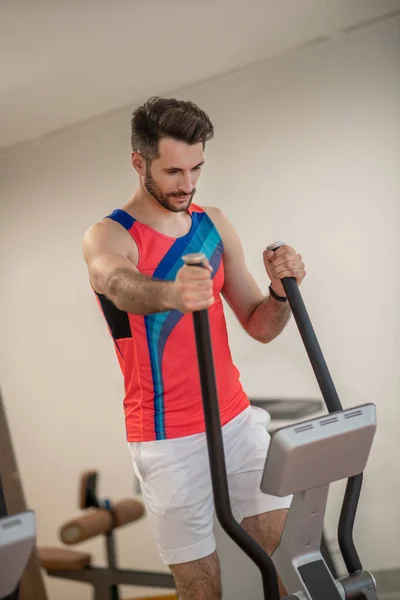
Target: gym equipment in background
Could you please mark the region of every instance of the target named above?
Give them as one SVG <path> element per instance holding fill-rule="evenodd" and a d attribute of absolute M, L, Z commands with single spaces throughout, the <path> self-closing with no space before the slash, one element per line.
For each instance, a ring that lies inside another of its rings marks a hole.
<path fill-rule="evenodd" d="M 19 583 L 35 545 L 36 537 L 36 532 L 35 517 L 33 511 L 28 511 L 8 516 L 3 490 L 1 476 L 0 477 L 0 599 L 7 598 L 10 600 L 17 600 Z"/>
<path fill-rule="evenodd" d="M 143 504 L 134 499 L 121 500 L 113 504 L 110 500 L 99 500 L 96 490 L 98 477 L 97 471 L 91 471 L 83 474 L 81 478 L 79 507 L 86 513 L 61 525 L 60 536 L 62 542 L 67 546 L 74 545 L 93 538 L 99 535 L 104 535 L 106 549 L 107 567 L 97 567 L 92 564 L 91 554 L 63 548 L 53 548 L 45 547 L 39 548 L 39 556 L 43 567 L 49 576 L 59 578 L 90 583 L 94 589 L 93 600 L 120 600 L 118 586 L 120 585 L 175 589 L 175 583 L 171 574 L 148 571 L 121 569 L 117 566 L 116 546 L 114 533 L 117 528 L 136 521 L 145 515 Z M 160 600 L 164 598 L 173 599 L 177 596 L 160 596 Z"/>
<path fill-rule="evenodd" d="M 2 395 L 0 389 L 0 599 L 15 600 L 22 598 L 26 600 L 48 600 L 35 547 L 36 537 L 36 523 L 34 511 L 28 510 L 13 445 Z"/>

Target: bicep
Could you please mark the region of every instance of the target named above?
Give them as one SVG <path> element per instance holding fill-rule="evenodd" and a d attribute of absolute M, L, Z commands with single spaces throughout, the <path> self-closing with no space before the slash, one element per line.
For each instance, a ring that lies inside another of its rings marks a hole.
<path fill-rule="evenodd" d="M 113 225 L 107 225 L 103 223 L 98 223 L 87 231 L 83 239 L 82 249 L 84 258 L 88 268 L 90 282 L 94 290 L 99 293 L 105 293 L 107 283 L 115 272 L 119 270 L 131 270 L 138 273 L 135 263 L 137 263 L 137 248 L 135 243 L 125 237 L 126 232 L 115 229 Z"/>
<path fill-rule="evenodd" d="M 245 326 L 251 315 L 264 299 L 263 295 L 256 281 L 250 272 L 246 264 L 243 247 L 240 238 L 232 225 L 222 212 L 216 209 L 211 209 L 209 215 L 213 220 L 221 236 L 224 247 L 223 261 L 224 265 L 224 283 L 222 294 L 241 324 Z"/>
<path fill-rule="evenodd" d="M 255 309 L 260 305 L 264 298 L 262 293 L 257 283 L 247 267 L 243 256 L 238 255 L 243 253 L 237 252 L 237 258 L 235 259 L 227 253 L 224 257 L 224 263 L 225 279 L 222 294 L 242 325 L 245 326 Z"/>

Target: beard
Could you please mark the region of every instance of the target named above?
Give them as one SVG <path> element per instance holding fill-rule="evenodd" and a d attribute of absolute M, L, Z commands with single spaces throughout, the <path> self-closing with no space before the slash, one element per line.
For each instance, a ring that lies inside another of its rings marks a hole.
<path fill-rule="evenodd" d="M 144 186 L 146 190 L 152 198 L 164 208 L 172 212 L 180 212 L 187 211 L 192 202 L 194 196 L 196 192 L 196 188 L 194 188 L 186 204 L 180 206 L 176 206 L 171 203 L 170 198 L 181 198 L 186 196 L 186 194 L 179 192 L 164 194 L 153 178 L 148 168 L 144 180 Z"/>

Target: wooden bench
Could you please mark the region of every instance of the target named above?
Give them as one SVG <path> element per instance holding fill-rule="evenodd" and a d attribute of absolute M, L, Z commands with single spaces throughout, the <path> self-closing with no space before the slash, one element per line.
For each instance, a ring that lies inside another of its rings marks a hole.
<path fill-rule="evenodd" d="M 92 556 L 88 553 L 84 553 L 62 548 L 57 548 L 43 547 L 38 550 L 40 562 L 43 569 L 47 571 L 73 571 L 82 569 L 91 565 Z"/>
<path fill-rule="evenodd" d="M 92 564 L 92 554 L 85 552 L 81 552 L 65 547 L 45 547 L 37 548 L 41 566 L 49 576 L 88 583 L 94 586 L 94 600 L 118 600 L 118 585 L 125 585 L 158 588 L 163 588 L 175 590 L 175 585 L 172 575 L 168 573 L 123 569 L 117 568 L 114 533 L 116 529 L 141 519 L 146 514 L 142 503 L 135 499 L 126 499 L 113 503 L 106 501 L 99 502 L 94 491 L 93 477 L 97 475 L 94 471 L 82 475 L 80 507 L 85 510 L 84 514 L 69 520 L 60 527 L 59 536 L 65 546 L 70 546 L 78 544 L 101 535 L 105 537 L 107 560 L 107 567 L 98 567 Z M 82 491 L 89 480 L 92 482 L 89 501 Z M 160 599 L 177 599 L 177 595 L 157 596 Z"/>

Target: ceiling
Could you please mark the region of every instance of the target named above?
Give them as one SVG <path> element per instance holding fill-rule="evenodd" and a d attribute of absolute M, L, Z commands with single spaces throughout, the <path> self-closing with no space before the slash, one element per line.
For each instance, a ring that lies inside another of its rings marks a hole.
<path fill-rule="evenodd" d="M 123 107 L 131 106 L 154 94 L 167 94 L 173 91 L 291 50 L 321 37 L 330 37 L 347 28 L 357 26 L 400 10 L 400 0 L 0 0 L 0 149 L 8 148 Z"/>

